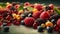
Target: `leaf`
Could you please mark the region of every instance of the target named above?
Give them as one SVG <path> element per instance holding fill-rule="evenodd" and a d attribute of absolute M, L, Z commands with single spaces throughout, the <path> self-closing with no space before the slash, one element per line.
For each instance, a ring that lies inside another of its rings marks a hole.
<path fill-rule="evenodd" d="M 33 8 L 29 6 L 26 8 L 30 11 L 34 10 L 33 9 Z"/>
<path fill-rule="evenodd" d="M 18 10 L 23 10 L 23 8 L 24 10 L 23 5 L 21 5 Z"/>
<path fill-rule="evenodd" d="M 60 15 L 60 10 L 58 8 L 54 8 L 54 10 L 56 13 Z"/>

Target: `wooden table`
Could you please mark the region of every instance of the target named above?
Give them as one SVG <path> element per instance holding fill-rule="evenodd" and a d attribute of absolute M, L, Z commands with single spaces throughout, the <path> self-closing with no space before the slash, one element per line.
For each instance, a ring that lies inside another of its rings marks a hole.
<path fill-rule="evenodd" d="M 0 30 L 0 34 L 59 34 L 57 32 L 49 33 L 47 33 L 47 31 L 42 32 L 44 33 L 40 33 L 36 30 L 32 28 L 29 28 L 21 25 L 19 26 L 10 26 L 10 31 L 8 32 L 3 32 L 3 30 Z"/>

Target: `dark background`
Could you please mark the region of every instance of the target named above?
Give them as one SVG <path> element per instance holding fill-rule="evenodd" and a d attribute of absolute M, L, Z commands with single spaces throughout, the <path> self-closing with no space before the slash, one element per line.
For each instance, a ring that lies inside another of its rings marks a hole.
<path fill-rule="evenodd" d="M 36 3 L 36 2 L 39 3 L 43 3 L 48 4 L 52 3 L 56 5 L 60 5 L 60 0 L 0 0 L 0 2 L 19 2 L 24 3 L 25 2 Z"/>

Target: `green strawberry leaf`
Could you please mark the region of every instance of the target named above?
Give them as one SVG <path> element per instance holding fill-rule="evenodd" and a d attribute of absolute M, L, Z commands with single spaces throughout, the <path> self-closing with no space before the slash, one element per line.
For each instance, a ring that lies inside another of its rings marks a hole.
<path fill-rule="evenodd" d="M 60 15 L 60 10 L 59 9 L 55 7 L 54 10 L 56 13 Z"/>
<path fill-rule="evenodd" d="M 29 6 L 26 8 L 30 11 L 34 10 L 33 9 L 33 8 Z"/>
<path fill-rule="evenodd" d="M 18 10 L 23 10 L 23 8 L 24 10 L 23 5 L 21 5 Z"/>

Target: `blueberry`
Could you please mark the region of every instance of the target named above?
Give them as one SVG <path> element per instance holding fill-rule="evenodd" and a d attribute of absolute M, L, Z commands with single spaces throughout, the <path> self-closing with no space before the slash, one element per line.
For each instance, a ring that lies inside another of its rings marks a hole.
<path fill-rule="evenodd" d="M 55 14 L 49 18 L 51 19 L 55 19 L 56 20 L 60 18 L 60 15 L 56 14 Z"/>
<path fill-rule="evenodd" d="M 3 27 L 8 25 L 7 24 L 7 23 L 3 23 Z"/>
<path fill-rule="evenodd" d="M 47 31 L 48 33 L 52 33 L 53 31 L 53 27 L 47 27 Z"/>
<path fill-rule="evenodd" d="M 25 14 L 21 14 L 21 16 L 24 20 L 25 16 L 26 18 Z"/>
<path fill-rule="evenodd" d="M 28 17 L 32 17 L 32 14 L 30 13 L 29 12 Z"/>
<path fill-rule="evenodd" d="M 21 23 L 21 25 L 25 25 L 24 20 L 22 20 Z"/>
<path fill-rule="evenodd" d="M 40 26 L 41 24 L 46 22 L 47 21 L 39 18 L 36 20 L 36 24 L 37 22 Z"/>
<path fill-rule="evenodd" d="M 38 32 L 43 32 L 44 28 L 40 26 L 38 26 Z"/>
<path fill-rule="evenodd" d="M 4 32 L 9 32 L 9 27 L 7 26 L 4 27 Z"/>
<path fill-rule="evenodd" d="M 24 14 L 26 16 L 28 16 L 29 12 L 27 11 L 25 11 Z"/>
<path fill-rule="evenodd" d="M 56 20 L 54 19 L 53 19 L 50 21 L 54 24 L 56 24 Z"/>

